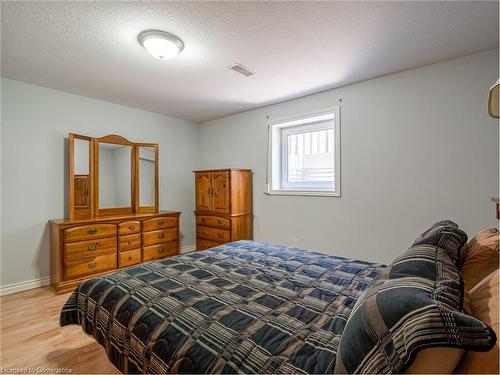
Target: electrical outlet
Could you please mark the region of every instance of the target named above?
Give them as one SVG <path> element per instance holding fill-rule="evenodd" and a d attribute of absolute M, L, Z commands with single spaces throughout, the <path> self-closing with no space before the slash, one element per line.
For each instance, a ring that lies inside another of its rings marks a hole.
<path fill-rule="evenodd" d="M 293 239 L 293 247 L 299 247 L 299 239 Z"/>

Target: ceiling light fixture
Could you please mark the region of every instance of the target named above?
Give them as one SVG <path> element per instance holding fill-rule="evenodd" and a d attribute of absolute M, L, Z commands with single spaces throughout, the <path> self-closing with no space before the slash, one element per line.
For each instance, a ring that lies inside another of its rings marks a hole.
<path fill-rule="evenodd" d="M 161 60 L 168 60 L 173 58 L 179 54 L 183 50 L 184 46 L 183 42 L 176 36 L 161 30 L 147 30 L 142 32 L 138 36 L 138 41 L 151 55 Z"/>

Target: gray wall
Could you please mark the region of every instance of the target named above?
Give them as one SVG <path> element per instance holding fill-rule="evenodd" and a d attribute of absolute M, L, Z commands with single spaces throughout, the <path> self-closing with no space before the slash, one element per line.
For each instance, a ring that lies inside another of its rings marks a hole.
<path fill-rule="evenodd" d="M 497 225 L 490 197 L 498 194 L 499 164 L 498 142 L 499 128 L 497 122 L 486 114 L 487 91 L 498 75 L 498 49 L 380 78 L 258 109 L 198 125 L 191 122 L 14 81 L 2 79 L 1 148 L 1 286 L 49 276 L 49 240 L 47 220 L 64 217 L 66 206 L 66 136 L 70 132 L 99 136 L 118 133 L 135 142 L 158 142 L 160 152 L 160 208 L 184 211 L 181 218 L 182 246 L 194 243 L 193 200 L 193 177 L 191 171 L 196 168 L 247 167 L 254 169 L 255 239 L 264 241 L 291 244 L 293 238 L 299 238 L 301 247 L 388 263 L 415 238 L 416 234 L 436 220 L 447 218 L 457 221 L 470 235 L 484 227 Z M 278 118 L 338 105 L 340 97 L 342 122 L 342 198 L 264 196 L 267 133 L 266 116 Z"/>
<path fill-rule="evenodd" d="M 135 142 L 159 142 L 160 198 L 160 209 L 182 210 L 181 220 L 182 246 L 194 244 L 193 199 L 194 193 L 192 170 L 196 168 L 199 158 L 196 147 L 199 133 L 198 125 L 191 122 L 27 84 L 2 78 L 1 96 L 2 109 L 1 118 L 1 189 L 2 210 L 1 215 L 1 285 L 36 279 L 50 275 L 50 265 L 49 236 L 47 220 L 65 217 L 66 206 L 66 139 L 69 131 L 98 137 L 110 134 L 119 134 Z"/>
<path fill-rule="evenodd" d="M 453 219 L 470 235 L 485 227 L 498 225 L 490 197 L 498 195 L 499 163 L 498 142 L 499 124 L 487 115 L 486 106 L 488 89 L 498 78 L 498 49 L 379 78 L 204 123 L 200 127 L 201 168 L 242 167 L 254 169 L 254 186 L 255 240 L 292 244 L 293 237 L 300 239 L 300 247 L 325 251 L 329 253 L 388 263 L 411 243 L 419 232 L 438 220 L 445 218 Z M 267 116 L 281 118 L 338 105 L 341 97 L 341 160 L 342 198 L 268 196 L 263 193 L 266 169 Z"/>

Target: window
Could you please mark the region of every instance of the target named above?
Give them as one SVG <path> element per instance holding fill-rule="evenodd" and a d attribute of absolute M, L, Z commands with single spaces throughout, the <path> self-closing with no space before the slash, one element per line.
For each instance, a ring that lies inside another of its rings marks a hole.
<path fill-rule="evenodd" d="M 267 194 L 300 195 L 317 195 L 340 196 L 340 124 L 339 109 L 335 108 L 327 111 L 289 119 L 270 122 L 269 127 L 269 168 Z"/>

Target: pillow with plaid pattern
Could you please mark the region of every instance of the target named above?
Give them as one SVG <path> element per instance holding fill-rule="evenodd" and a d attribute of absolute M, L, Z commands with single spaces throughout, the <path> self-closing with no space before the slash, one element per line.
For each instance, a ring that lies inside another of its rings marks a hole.
<path fill-rule="evenodd" d="M 410 248 L 379 274 L 358 300 L 349 318 L 341 339 L 337 356 L 335 373 L 400 373 L 405 371 L 413 362 L 417 353 L 423 349 L 433 347 L 445 347 L 481 351 L 486 351 L 493 347 L 496 341 L 496 336 L 493 330 L 483 322 L 462 312 L 463 296 L 464 289 L 458 266 L 460 251 L 467 240 L 466 234 L 452 221 L 442 221 L 437 223 L 417 238 Z"/>

